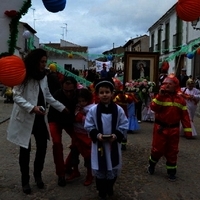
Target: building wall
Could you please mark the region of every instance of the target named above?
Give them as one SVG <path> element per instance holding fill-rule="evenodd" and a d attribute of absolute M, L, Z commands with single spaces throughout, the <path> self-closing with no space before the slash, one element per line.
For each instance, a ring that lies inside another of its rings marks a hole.
<path fill-rule="evenodd" d="M 3 0 L 1 1 L 0 12 L 0 19 L 1 29 L 0 34 L 1 42 L 0 49 L 0 53 L 9 51 L 8 50 L 8 45 L 7 41 L 9 40 L 10 31 L 9 28 L 9 24 L 11 20 L 11 19 L 4 14 L 4 12 L 8 10 L 8 11 L 13 10 L 19 11 L 22 6 L 24 2 L 24 0 L 15 0 L 3 1 Z"/>
<path fill-rule="evenodd" d="M 58 65 L 64 69 L 65 64 L 71 64 L 72 66 L 72 68 L 74 68 L 78 70 L 83 70 L 88 69 L 88 62 L 86 60 L 76 59 L 72 59 L 56 56 L 49 56 L 49 61 L 56 62 Z"/>

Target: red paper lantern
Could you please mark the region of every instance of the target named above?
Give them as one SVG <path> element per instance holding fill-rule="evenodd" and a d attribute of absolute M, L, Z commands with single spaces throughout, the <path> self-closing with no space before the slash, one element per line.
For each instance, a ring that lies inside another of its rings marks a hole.
<path fill-rule="evenodd" d="M 194 21 L 198 19 L 200 15 L 200 1 L 198 0 L 178 0 L 177 5 L 176 3 L 176 8 L 177 16 L 181 19 L 185 21 Z"/>
<path fill-rule="evenodd" d="M 26 70 L 25 65 L 23 61 L 20 57 L 13 55 L 9 56 L 3 57 L 0 59 L 0 82 L 4 84 L 6 86 L 13 87 L 13 86 L 21 84 L 24 79 L 26 74 Z"/>
<path fill-rule="evenodd" d="M 200 54 L 200 48 L 198 48 L 196 52 L 199 56 Z"/>

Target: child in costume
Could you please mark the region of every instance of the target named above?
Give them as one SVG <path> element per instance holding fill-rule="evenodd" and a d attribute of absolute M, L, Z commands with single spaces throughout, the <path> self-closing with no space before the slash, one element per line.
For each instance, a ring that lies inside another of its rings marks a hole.
<path fill-rule="evenodd" d="M 175 76 L 171 74 L 164 80 L 160 88 L 159 92 L 153 100 L 151 104 L 151 108 L 155 113 L 155 120 L 153 132 L 153 138 L 151 151 L 151 155 L 149 159 L 149 163 L 148 172 L 150 174 L 154 174 L 156 164 L 163 155 L 166 159 L 166 163 L 167 173 L 171 182 L 176 180 L 177 157 L 178 151 L 179 137 L 180 131 L 179 127 L 181 122 L 183 126 L 186 138 L 192 138 L 191 126 L 189 116 L 186 105 L 185 99 L 180 95 L 178 93 L 180 89 L 179 86 L 179 80 Z"/>
<path fill-rule="evenodd" d="M 95 90 L 98 95 L 100 102 L 92 107 L 86 115 L 85 124 L 84 126 L 92 140 L 91 162 L 93 175 L 96 177 L 96 186 L 99 193 L 99 197 L 103 199 L 108 195 L 111 196 L 113 195 L 113 187 L 119 173 L 121 169 L 121 142 L 124 137 L 124 133 L 128 130 L 128 120 L 125 114 L 123 109 L 112 101 L 113 94 L 114 88 L 114 84 L 112 80 L 100 79 L 95 83 Z"/>
<path fill-rule="evenodd" d="M 74 132 L 75 146 L 76 144 L 78 150 L 83 157 L 84 159 L 84 165 L 87 169 L 87 175 L 84 184 L 86 186 L 90 185 L 92 182 L 93 178 L 91 170 L 91 142 L 92 144 L 91 138 L 88 137 L 88 133 L 87 132 L 84 128 L 84 123 L 86 115 L 89 110 L 94 104 L 92 103 L 93 97 L 92 93 L 87 89 L 86 88 L 82 88 L 78 90 L 78 96 L 77 94 L 78 100 L 78 104 L 76 108 L 75 115 Z"/>

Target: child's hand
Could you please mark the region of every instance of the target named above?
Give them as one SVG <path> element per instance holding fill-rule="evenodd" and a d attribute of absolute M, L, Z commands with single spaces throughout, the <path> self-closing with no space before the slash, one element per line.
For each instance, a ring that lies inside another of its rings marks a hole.
<path fill-rule="evenodd" d="M 104 138 L 102 136 L 104 135 L 100 133 L 97 135 L 97 139 L 100 141 L 104 141 Z"/>

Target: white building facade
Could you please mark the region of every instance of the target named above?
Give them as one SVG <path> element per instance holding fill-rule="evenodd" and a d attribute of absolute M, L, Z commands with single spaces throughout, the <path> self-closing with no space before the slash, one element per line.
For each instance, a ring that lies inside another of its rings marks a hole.
<path fill-rule="evenodd" d="M 192 75 L 193 79 L 200 75 L 200 55 L 197 54 L 195 50 L 200 46 L 200 31 L 193 28 L 191 22 L 187 22 L 183 21 L 177 16 L 176 11 L 176 4 L 170 8 L 162 17 L 149 28 L 149 44 L 151 52 L 160 52 L 160 63 L 165 60 L 169 62 L 170 65 L 169 72 L 170 73 L 180 74 L 181 68 L 185 67 L 187 70 L 187 75 Z M 187 54 L 191 54 L 190 56 Z"/>

